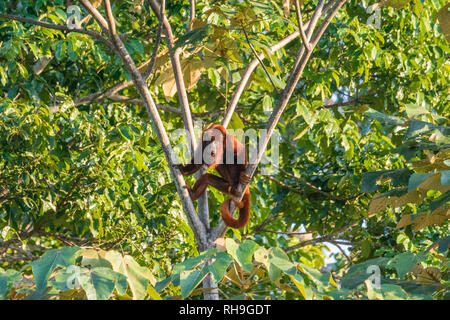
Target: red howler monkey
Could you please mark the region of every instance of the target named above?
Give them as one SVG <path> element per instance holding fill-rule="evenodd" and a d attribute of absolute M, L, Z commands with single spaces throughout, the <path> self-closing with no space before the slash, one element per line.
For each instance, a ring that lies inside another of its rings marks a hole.
<path fill-rule="evenodd" d="M 177 165 L 183 175 L 190 175 L 196 172 L 204 165 L 210 168 L 214 168 L 219 173 L 221 177 L 210 173 L 206 173 L 199 178 L 192 188 L 188 185 L 189 194 L 192 200 L 197 200 L 204 192 L 209 185 L 228 195 L 235 196 L 240 196 L 236 188 L 239 182 L 248 183 L 250 179 L 248 175 L 244 172 L 248 165 L 245 146 L 237 140 L 235 136 L 229 134 L 223 126 L 214 124 L 203 131 L 201 141 L 195 155 L 187 165 Z M 229 211 L 229 206 L 231 199 L 224 201 L 221 206 L 221 216 L 227 226 L 238 229 L 243 227 L 247 224 L 250 213 L 250 197 L 249 188 L 247 187 L 241 202 L 234 201 L 239 210 L 239 218 L 234 220 Z"/>

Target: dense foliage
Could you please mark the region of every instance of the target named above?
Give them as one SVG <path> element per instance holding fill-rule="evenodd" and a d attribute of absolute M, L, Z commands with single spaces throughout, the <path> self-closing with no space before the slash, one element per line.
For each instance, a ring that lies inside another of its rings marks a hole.
<path fill-rule="evenodd" d="M 448 36 L 450 16 L 443 0 L 382 1 L 371 14 L 366 8 L 374 2 L 351 0 L 342 7 L 316 47 L 276 130 L 280 137 L 278 165 L 263 165 L 251 182 L 252 206 L 250 224 L 243 230 L 229 230 L 213 249 L 200 252 L 187 222 L 157 135 L 133 85 L 126 86 L 113 95 L 105 95 L 109 87 L 132 79 L 120 60 L 103 44 L 83 34 L 45 28 L 0 16 L 0 299 L 139 299 L 202 298 L 202 279 L 210 273 L 219 286 L 221 298 L 252 299 L 440 299 L 449 298 L 450 136 Z M 176 37 L 176 48 L 181 48 L 183 73 L 194 118 L 206 123 L 220 122 L 247 65 L 254 59 L 254 52 L 263 53 L 266 70 L 258 66 L 240 99 L 231 128 L 263 129 L 291 69 L 301 42 L 297 39 L 277 51 L 269 48 L 298 29 L 292 1 L 290 15 L 284 15 L 282 1 L 210 1 L 196 3 L 196 18 L 189 23 L 189 1 L 167 1 L 166 12 Z M 143 72 L 154 48 L 159 22 L 145 1 L 112 1 L 117 27 L 131 56 Z M 147 82 L 169 133 L 183 127 L 168 50 L 163 38 L 153 71 Z M 0 12 L 65 25 L 67 18 L 67 2 L 61 0 L 1 1 Z M 223 194 L 211 189 L 208 196 L 212 226 L 217 225 Z M 301 1 L 304 18 L 310 18 L 318 1 Z M 382 282 L 379 288 L 369 279 L 373 265 Z M 101 30 L 92 18 L 82 26 L 92 30 Z M 326 244 L 334 244 L 338 250 L 330 252 Z M 375 13 L 379 24 L 369 23 Z M 186 143 L 174 137 L 173 145 Z M 36 70 L 43 60 L 46 66 Z"/>

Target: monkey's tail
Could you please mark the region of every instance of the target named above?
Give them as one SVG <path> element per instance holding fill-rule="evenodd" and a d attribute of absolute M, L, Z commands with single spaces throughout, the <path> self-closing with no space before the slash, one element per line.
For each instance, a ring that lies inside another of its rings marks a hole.
<path fill-rule="evenodd" d="M 238 219 L 234 219 L 231 215 L 229 211 L 229 206 L 232 200 L 228 199 L 222 203 L 221 210 L 221 215 L 223 220 L 226 225 L 232 228 L 239 229 L 244 227 L 247 223 L 249 219 L 250 213 L 250 197 L 249 188 L 247 187 L 244 194 L 242 201 L 240 203 L 236 203 L 236 205 L 239 209 L 239 215 Z"/>

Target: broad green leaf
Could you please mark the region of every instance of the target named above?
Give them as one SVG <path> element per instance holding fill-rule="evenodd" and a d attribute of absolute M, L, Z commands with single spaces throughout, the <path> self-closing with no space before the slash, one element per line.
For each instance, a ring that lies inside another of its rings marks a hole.
<path fill-rule="evenodd" d="M 280 268 L 279 268 L 275 265 L 271 263 L 270 264 L 268 269 L 269 275 L 269 277 L 272 282 L 274 282 L 281 278 L 281 272 L 282 272 Z"/>
<path fill-rule="evenodd" d="M 310 128 L 312 128 L 315 123 L 316 119 L 316 117 L 314 113 L 310 111 L 307 107 L 302 101 L 298 100 L 297 103 L 297 114 L 301 115 Z"/>
<path fill-rule="evenodd" d="M 206 275 L 208 271 L 207 272 L 207 268 L 205 268 L 201 270 L 185 270 L 181 272 L 180 277 L 180 283 L 181 293 L 184 298 L 187 298 L 192 291 L 197 287 Z"/>
<path fill-rule="evenodd" d="M 391 179 L 391 185 L 395 187 L 404 186 L 408 184 L 409 177 L 414 173 L 413 171 L 405 168 L 406 169 L 391 170 L 387 170 L 371 172 L 367 172 L 363 173 L 362 179 L 361 190 L 363 192 L 372 192 L 381 188 L 377 185 L 377 181 L 382 181 L 387 179 Z"/>
<path fill-rule="evenodd" d="M 140 266 L 131 256 L 127 255 L 123 256 L 119 253 L 115 251 L 110 251 L 105 255 L 105 259 L 109 261 L 113 265 L 113 270 L 124 275 L 128 282 L 133 295 L 133 299 L 137 300 L 141 300 L 146 296 L 148 284 L 153 285 L 157 282 L 148 268 Z"/>
<path fill-rule="evenodd" d="M 38 291 L 42 291 L 46 288 L 48 279 L 57 266 L 66 267 L 71 266 L 75 264 L 75 259 L 80 249 L 79 247 L 65 247 L 59 250 L 55 249 L 45 252 L 43 256 L 37 260 L 30 263 L 35 280 Z"/>
<path fill-rule="evenodd" d="M 274 247 L 270 249 L 269 256 L 269 262 L 284 272 L 290 275 L 292 275 L 296 274 L 296 266 L 290 261 L 288 256 L 279 248 Z"/>
<path fill-rule="evenodd" d="M 365 280 L 369 278 L 372 274 L 369 269 L 369 267 L 374 266 L 381 268 L 385 267 L 389 260 L 388 258 L 381 257 L 379 258 L 371 259 L 364 262 L 356 264 L 350 267 L 347 273 L 343 277 L 340 283 L 343 288 L 349 289 L 353 289 L 364 283 Z"/>
<path fill-rule="evenodd" d="M 409 117 L 411 118 L 426 114 L 430 112 L 423 107 L 422 107 L 416 104 L 407 104 L 406 107 L 406 112 L 408 116 Z"/>
<path fill-rule="evenodd" d="M 21 273 L 15 270 L 9 269 L 4 272 L 0 269 L 0 300 L 7 300 L 9 291 L 16 281 L 20 280 L 22 276 Z"/>
<path fill-rule="evenodd" d="M 229 126 L 230 129 L 238 130 L 239 129 L 244 129 L 245 127 L 244 123 L 242 121 L 237 113 L 233 113 Z"/>
<path fill-rule="evenodd" d="M 251 240 L 244 240 L 239 246 L 236 252 L 236 254 L 239 263 L 245 271 L 250 273 L 252 270 L 252 262 L 253 254 L 259 247 L 259 245 L 255 242 Z"/>
<path fill-rule="evenodd" d="M 105 254 L 106 256 L 107 252 L 103 250 L 87 249 L 83 249 L 80 253 L 79 255 L 83 257 L 82 260 L 82 266 L 101 267 L 112 268 L 112 266 L 109 261 L 105 259 Z"/>
<path fill-rule="evenodd" d="M 390 284 L 382 284 L 381 286 L 381 290 L 380 290 L 385 300 L 405 300 L 409 298 L 408 294 L 403 290 L 401 286 Z"/>
<path fill-rule="evenodd" d="M 210 265 L 209 263 L 208 269 L 211 273 L 213 277 L 215 282 L 220 282 L 225 274 L 230 264 L 233 260 L 227 253 L 223 252 L 218 252 L 214 258 L 213 257 L 213 261 Z"/>
<path fill-rule="evenodd" d="M 410 252 L 405 252 L 397 255 L 389 261 L 386 265 L 386 267 L 391 268 L 395 268 L 400 279 L 405 279 L 407 273 L 419 262 L 423 261 L 424 257 L 417 255 L 414 254 Z"/>
<path fill-rule="evenodd" d="M 259 247 L 254 253 L 254 258 L 256 262 L 264 264 L 267 270 L 269 270 L 270 263 L 269 262 L 269 251 L 263 247 Z"/>
<path fill-rule="evenodd" d="M 312 291 L 310 287 L 306 286 L 303 277 L 299 274 L 298 273 L 294 275 L 290 275 L 290 277 L 293 282 L 304 298 L 306 300 L 311 300 L 312 298 Z"/>
<path fill-rule="evenodd" d="M 113 292 L 114 288 L 117 288 L 119 294 L 124 294 L 126 290 L 127 286 L 127 278 L 122 274 L 114 271 L 108 268 L 99 267 L 101 268 L 94 268 L 91 270 L 87 269 L 83 269 L 79 277 L 79 283 L 85 292 L 89 300 L 108 300 Z"/>
<path fill-rule="evenodd" d="M 297 267 L 305 274 L 316 284 L 318 288 L 323 290 L 325 288 L 330 285 L 331 274 L 329 273 L 323 273 L 316 269 L 301 263 L 299 263 Z"/>

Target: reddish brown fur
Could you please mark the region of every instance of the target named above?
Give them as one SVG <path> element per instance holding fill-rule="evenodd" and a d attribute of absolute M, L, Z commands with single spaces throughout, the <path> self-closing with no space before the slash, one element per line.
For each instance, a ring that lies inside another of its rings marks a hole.
<path fill-rule="evenodd" d="M 217 157 L 215 159 L 214 163 L 206 164 L 211 168 L 215 168 L 220 175 L 220 177 L 212 174 L 206 173 L 198 179 L 192 188 L 188 186 L 190 195 L 192 200 L 197 200 L 204 192 L 209 185 L 228 195 L 235 196 L 240 196 L 236 188 L 239 183 L 248 181 L 248 176 L 244 173 L 248 165 L 245 146 L 238 141 L 235 137 L 229 134 L 223 126 L 219 125 L 212 125 L 205 130 L 202 134 L 202 154 L 209 141 L 204 141 L 204 133 L 211 133 L 207 130 L 214 129 L 220 130 L 223 136 L 222 146 L 223 150 L 216 150 Z M 237 202 L 233 200 L 239 209 L 239 218 L 234 220 L 229 211 L 229 207 L 231 199 L 228 199 L 222 203 L 221 210 L 221 216 L 227 226 L 238 229 L 243 227 L 247 224 L 250 214 L 250 197 L 249 188 L 247 187 L 241 202 Z M 205 164 L 202 157 L 202 164 L 194 164 L 194 158 L 186 165 L 179 165 L 178 167 L 183 175 L 189 175 L 195 173 Z M 232 165 L 225 162 L 227 139 L 232 139 L 234 162 Z M 245 164 L 237 164 L 237 160 L 240 156 L 244 156 L 245 160 Z M 223 163 L 218 163 L 221 157 Z"/>

